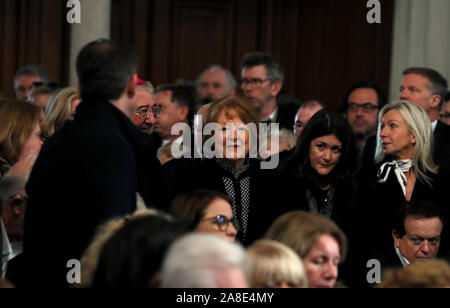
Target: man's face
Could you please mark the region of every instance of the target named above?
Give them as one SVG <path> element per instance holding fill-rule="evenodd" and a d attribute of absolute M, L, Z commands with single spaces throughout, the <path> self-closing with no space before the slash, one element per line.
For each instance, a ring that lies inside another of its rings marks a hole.
<path fill-rule="evenodd" d="M 137 112 L 134 112 L 131 118 L 132 123 L 146 133 L 149 133 L 155 123 L 155 115 L 151 112 L 151 108 L 155 105 L 155 101 L 154 94 L 150 93 L 146 90 L 142 89 L 138 86 L 136 91 L 137 107 Z"/>
<path fill-rule="evenodd" d="M 439 103 L 439 99 L 435 100 L 437 96 L 432 94 L 429 89 L 429 80 L 428 78 L 418 74 L 409 74 L 404 77 L 402 83 L 400 87 L 400 99 L 406 101 L 414 103 L 422 107 L 429 115 L 432 110 L 436 108 Z"/>
<path fill-rule="evenodd" d="M 11 196 L 1 204 L 2 210 L 2 218 L 8 237 L 11 242 L 18 241 L 22 241 L 23 237 L 24 227 L 23 227 L 25 208 L 26 208 L 27 198 L 25 193 L 25 189 L 23 188 L 15 194 Z"/>
<path fill-rule="evenodd" d="M 439 118 L 441 122 L 446 123 L 444 124 L 450 125 L 450 100 L 445 102 L 444 102 L 440 110 Z"/>
<path fill-rule="evenodd" d="M 320 105 L 315 105 L 317 106 L 310 107 L 300 108 L 297 114 L 296 119 L 294 126 L 295 127 L 294 132 L 295 133 L 297 137 L 299 137 L 304 128 L 311 118 L 319 111 L 323 109 L 324 108 Z"/>
<path fill-rule="evenodd" d="M 255 108 L 260 109 L 272 98 L 275 98 L 281 88 L 274 85 L 278 82 L 272 83 L 269 79 L 265 65 L 259 65 L 252 67 L 244 67 L 242 71 L 242 77 L 243 83 L 241 86 L 245 96 Z"/>
<path fill-rule="evenodd" d="M 155 131 L 159 134 L 165 139 L 175 140 L 177 136 L 172 136 L 171 133 L 172 127 L 177 123 L 186 122 L 187 117 L 188 113 L 188 108 L 185 106 L 181 106 L 177 103 L 171 101 L 172 91 L 164 91 L 156 93 L 156 102 L 155 104 L 160 106 L 161 110 L 160 116 L 155 119 Z"/>
<path fill-rule="evenodd" d="M 348 100 L 347 119 L 355 134 L 367 136 L 376 135 L 378 114 L 379 113 L 378 98 L 376 91 L 370 88 L 360 88 L 354 90 L 350 95 Z"/>
<path fill-rule="evenodd" d="M 402 255 L 411 263 L 412 263 L 419 259 L 436 258 L 439 250 L 440 242 L 440 237 L 443 226 L 441 220 L 437 217 L 433 218 L 429 218 L 407 217 L 405 221 L 405 229 L 406 233 L 401 239 L 393 232 L 394 243 L 396 247 L 398 247 Z"/>
<path fill-rule="evenodd" d="M 27 101 L 30 92 L 32 88 L 34 82 L 40 82 L 42 81 L 40 76 L 38 75 L 24 75 L 20 76 L 18 81 L 18 85 L 16 89 L 16 96 L 17 100 L 23 101 Z"/>
<path fill-rule="evenodd" d="M 197 94 L 200 99 L 207 98 L 211 98 L 214 100 L 218 100 L 229 95 L 232 95 L 234 91 L 231 90 L 228 80 L 224 71 L 217 69 L 213 69 L 215 70 L 210 70 L 205 72 L 202 77 L 197 88 Z"/>

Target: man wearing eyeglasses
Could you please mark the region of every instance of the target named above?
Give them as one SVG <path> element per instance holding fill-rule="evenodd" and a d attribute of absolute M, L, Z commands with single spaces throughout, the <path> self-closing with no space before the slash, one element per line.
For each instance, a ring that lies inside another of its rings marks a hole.
<path fill-rule="evenodd" d="M 357 141 L 357 145 L 361 152 L 362 152 L 369 138 L 376 135 L 378 123 L 378 115 L 380 110 L 387 103 L 384 95 L 375 83 L 368 81 L 362 81 L 355 84 L 348 90 L 343 102 L 343 110 L 354 133 Z M 373 147 L 371 143 L 371 152 L 375 152 L 375 139 L 373 139 Z"/>
<path fill-rule="evenodd" d="M 26 101 L 35 82 L 49 83 L 50 79 L 46 69 L 40 65 L 29 65 L 20 68 L 17 72 L 14 78 L 14 89 L 16 93 L 16 99 L 22 101 Z"/>
<path fill-rule="evenodd" d="M 280 128 L 285 128 L 291 131 L 292 125 L 292 120 L 297 112 L 298 106 L 291 104 L 280 106 L 277 102 L 277 96 L 280 92 L 283 86 L 284 78 L 284 69 L 279 61 L 273 55 L 265 53 L 256 52 L 245 55 L 241 64 L 241 72 L 242 76 L 241 85 L 244 95 L 249 101 L 260 113 L 260 121 L 268 124 L 273 123 L 279 123 Z"/>
<path fill-rule="evenodd" d="M 150 133 L 155 123 L 155 119 L 158 114 L 154 112 L 155 110 L 155 106 L 154 89 L 152 84 L 148 81 L 139 80 L 136 89 L 137 109 L 133 113 L 131 120 L 133 123 L 135 125 L 145 133 Z"/>

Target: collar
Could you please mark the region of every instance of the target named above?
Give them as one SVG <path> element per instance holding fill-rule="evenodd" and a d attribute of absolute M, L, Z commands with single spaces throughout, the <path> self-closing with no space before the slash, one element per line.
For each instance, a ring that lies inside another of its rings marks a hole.
<path fill-rule="evenodd" d="M 437 126 L 438 122 L 438 120 L 435 120 L 432 124 L 431 122 L 432 130 L 434 132 Z"/>
<path fill-rule="evenodd" d="M 241 169 L 237 170 L 234 169 L 228 165 L 224 163 L 223 162 L 222 160 L 218 159 L 216 161 L 219 166 L 224 170 L 232 174 L 235 179 L 237 179 L 243 174 L 250 168 L 250 161 L 247 157 L 244 161 L 244 164 Z"/>
<path fill-rule="evenodd" d="M 398 248 L 394 246 L 395 250 L 395 251 L 401 262 L 404 268 L 405 267 L 406 267 L 411 264 L 401 253 L 399 249 L 400 248 Z"/>
<path fill-rule="evenodd" d="M 164 139 L 162 142 L 162 146 L 164 146 L 170 143 L 171 141 L 173 145 L 174 143 L 181 144 L 182 144 L 183 140 L 183 135 L 182 135 L 176 139 L 172 141 L 167 139 Z"/>
<path fill-rule="evenodd" d="M 276 122 L 276 118 L 278 110 L 278 108 L 276 108 L 272 114 L 266 119 L 260 122 L 269 122 L 270 120 L 270 123 L 274 123 Z"/>

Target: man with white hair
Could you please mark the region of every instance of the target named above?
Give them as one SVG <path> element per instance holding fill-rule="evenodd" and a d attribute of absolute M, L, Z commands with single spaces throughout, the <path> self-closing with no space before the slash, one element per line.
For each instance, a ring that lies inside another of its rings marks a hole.
<path fill-rule="evenodd" d="M 245 261 L 245 252 L 243 248 L 237 244 L 229 242 L 216 235 L 197 233 L 192 233 L 181 238 L 174 243 L 169 250 L 162 265 L 162 288 L 248 288 L 243 268 Z"/>

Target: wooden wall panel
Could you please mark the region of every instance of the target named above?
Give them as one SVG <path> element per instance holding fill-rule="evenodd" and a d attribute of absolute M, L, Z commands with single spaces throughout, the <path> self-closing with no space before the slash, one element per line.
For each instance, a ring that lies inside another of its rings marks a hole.
<path fill-rule="evenodd" d="M 68 67 L 70 36 L 70 26 L 66 21 L 66 12 L 65 1 L 57 0 L 0 0 L 0 42 L 1 46 L 0 61 L 0 93 L 7 97 L 14 97 L 13 80 L 15 73 L 19 67 L 28 64 L 41 64 L 45 66 L 53 80 L 64 85 L 68 83 Z"/>

